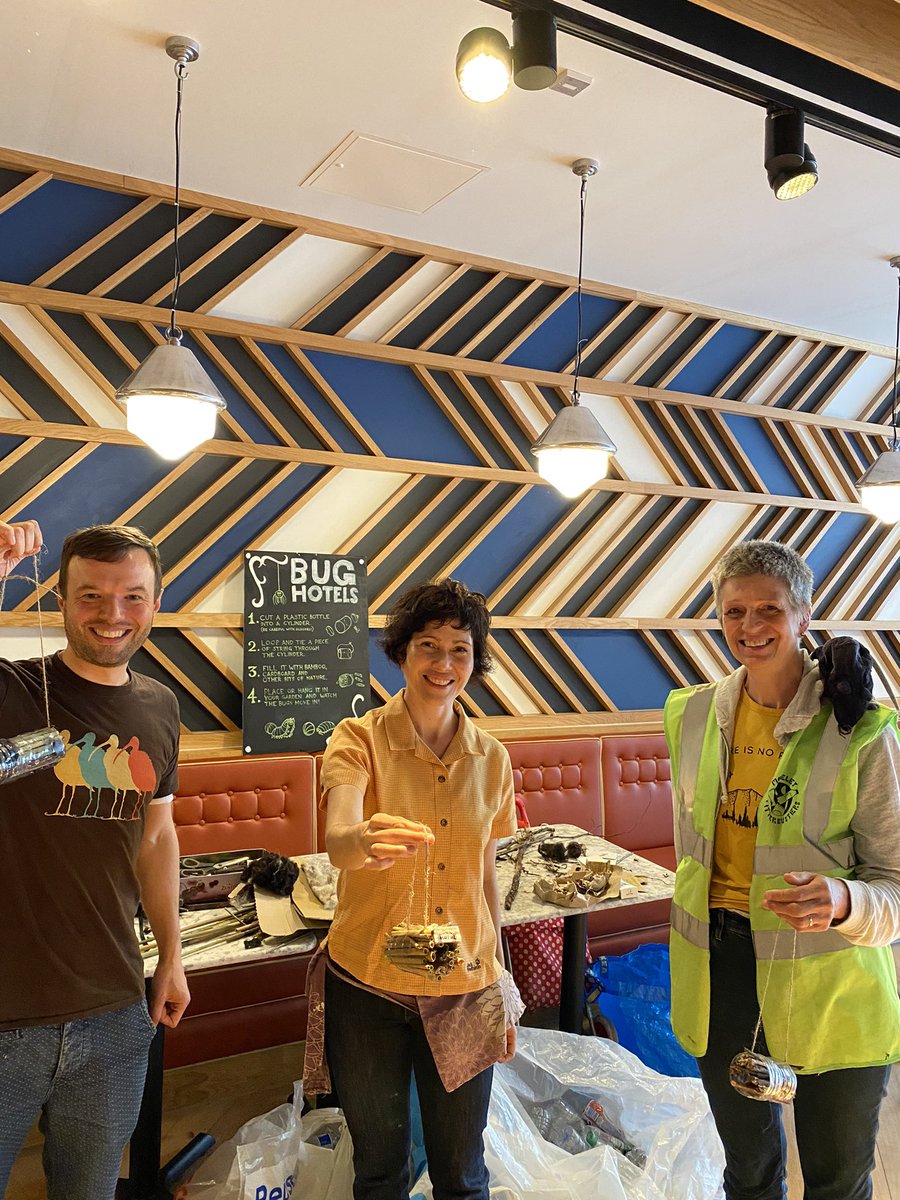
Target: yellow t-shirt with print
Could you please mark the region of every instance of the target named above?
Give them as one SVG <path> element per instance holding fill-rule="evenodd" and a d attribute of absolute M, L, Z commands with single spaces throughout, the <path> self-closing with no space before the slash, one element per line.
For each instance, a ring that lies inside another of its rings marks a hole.
<path fill-rule="evenodd" d="M 757 830 L 757 811 L 759 803 L 769 786 L 782 752 L 773 732 L 784 710 L 765 707 L 755 702 L 743 690 L 737 710 L 730 759 L 726 795 L 720 804 L 717 816 L 710 893 L 710 906 L 729 909 L 749 913 L 749 895 Z"/>

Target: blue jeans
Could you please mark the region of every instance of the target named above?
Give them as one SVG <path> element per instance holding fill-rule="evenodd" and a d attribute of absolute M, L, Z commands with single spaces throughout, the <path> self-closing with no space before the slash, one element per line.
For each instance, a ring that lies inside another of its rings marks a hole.
<path fill-rule="evenodd" d="M 354 1200 L 409 1200 L 409 1102 L 411 1074 L 414 1070 L 421 1108 L 425 1146 L 435 1200 L 488 1200 L 488 1175 L 483 1156 L 483 1141 L 492 1081 L 491 1067 L 450 1093 L 445 1090 L 437 1071 L 420 1018 L 399 1005 L 347 983 L 327 969 L 325 987 L 326 1052 L 333 1082 L 345 1114 L 354 1146 Z"/>
<path fill-rule="evenodd" d="M 730 1086 L 727 1070 L 734 1055 L 750 1046 L 759 1012 L 756 987 L 756 966 L 749 920 L 726 910 L 711 910 L 711 1014 L 707 1054 L 697 1062 L 725 1153 L 724 1189 L 727 1200 L 782 1200 L 785 1195 L 785 1142 L 780 1105 L 745 1098 Z M 794 1105 L 795 1131 L 804 1184 L 804 1200 L 870 1200 L 872 1194 L 871 1173 L 874 1167 L 879 1108 L 887 1087 L 890 1067 L 879 1066 L 836 1070 L 816 1075 L 800 1075 Z M 756 1050 L 768 1053 L 762 1035 Z"/>
<path fill-rule="evenodd" d="M 136 1124 L 145 1078 L 149 1048 L 155 1031 L 143 1000 L 133 1005 L 104 1014 L 59 1025 L 29 1027 L 0 1032 L 0 1196 L 4 1196 L 13 1163 L 36 1116 L 40 1113 L 40 1127 L 44 1136 L 43 1157 L 48 1200 L 112 1200 L 123 1152 Z"/>

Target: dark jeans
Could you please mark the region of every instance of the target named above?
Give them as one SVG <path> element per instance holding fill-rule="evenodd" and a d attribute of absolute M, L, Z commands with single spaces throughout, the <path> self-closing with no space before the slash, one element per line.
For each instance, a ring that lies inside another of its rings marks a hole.
<path fill-rule="evenodd" d="M 750 1046 L 758 1015 L 755 960 L 749 920 L 724 910 L 711 911 L 711 1015 L 707 1055 L 698 1060 L 702 1079 L 725 1152 L 724 1188 L 727 1200 L 782 1200 L 785 1194 L 785 1142 L 779 1105 L 743 1098 L 729 1083 L 728 1070 L 733 1055 Z M 804 1184 L 804 1200 L 870 1200 L 872 1194 L 871 1173 L 874 1166 L 879 1107 L 887 1088 L 890 1066 L 834 1070 L 816 1075 L 799 1075 L 794 1110 L 796 1136 Z M 762 1035 L 756 1050 L 768 1053 Z"/>
<path fill-rule="evenodd" d="M 489 1200 L 488 1174 L 483 1157 L 483 1132 L 486 1125 L 492 1078 L 491 1067 L 449 1094 L 440 1080 L 420 1019 L 399 1005 L 347 983 L 327 969 L 325 986 L 326 1052 L 333 1081 L 345 1114 L 354 1147 L 354 1200 L 409 1200 L 409 1102 L 411 1074 L 414 1070 L 421 1107 L 425 1147 L 435 1200 Z"/>

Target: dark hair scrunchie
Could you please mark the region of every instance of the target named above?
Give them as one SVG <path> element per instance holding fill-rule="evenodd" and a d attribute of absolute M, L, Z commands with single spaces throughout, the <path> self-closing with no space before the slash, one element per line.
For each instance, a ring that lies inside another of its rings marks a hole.
<path fill-rule="evenodd" d="M 244 870 L 241 877 L 243 882 L 250 882 L 254 886 L 281 896 L 289 896 L 299 876 L 299 866 L 290 859 L 275 852 L 266 852 L 251 861 Z"/>

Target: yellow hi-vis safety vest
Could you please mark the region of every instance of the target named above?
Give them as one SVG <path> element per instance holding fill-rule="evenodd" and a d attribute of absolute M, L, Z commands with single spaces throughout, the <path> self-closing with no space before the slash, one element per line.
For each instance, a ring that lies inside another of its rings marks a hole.
<path fill-rule="evenodd" d="M 841 735 L 827 702 L 805 728 L 790 737 L 769 787 L 759 805 L 749 912 L 757 964 L 757 989 L 769 1053 L 804 1074 L 900 1061 L 900 1014 L 895 967 L 890 947 L 861 947 L 846 940 L 835 927 L 822 932 L 799 933 L 760 904 L 764 892 L 785 887 L 784 872 L 808 871 L 836 878 L 854 878 L 856 863 L 851 823 L 856 807 L 859 752 L 896 719 L 896 714 L 885 706 L 866 713 L 848 736 Z M 678 1040 L 690 1054 L 703 1056 L 707 1048 L 710 1001 L 709 942 L 709 894 L 717 810 L 728 767 L 728 747 L 716 721 L 714 684 L 671 692 L 664 710 L 665 731 L 671 755 L 673 792 L 680 845 L 671 921 L 672 1024 Z"/>

